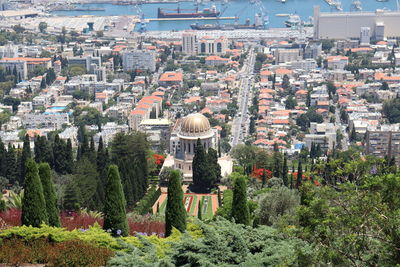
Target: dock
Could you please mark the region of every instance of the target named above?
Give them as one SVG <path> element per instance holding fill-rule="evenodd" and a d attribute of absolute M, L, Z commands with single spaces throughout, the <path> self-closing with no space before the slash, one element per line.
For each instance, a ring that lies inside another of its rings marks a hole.
<path fill-rule="evenodd" d="M 238 18 L 234 16 L 230 17 L 205 17 L 187 18 L 153 18 L 145 19 L 145 21 L 146 23 L 154 21 L 180 21 L 197 20 L 234 20 Z"/>

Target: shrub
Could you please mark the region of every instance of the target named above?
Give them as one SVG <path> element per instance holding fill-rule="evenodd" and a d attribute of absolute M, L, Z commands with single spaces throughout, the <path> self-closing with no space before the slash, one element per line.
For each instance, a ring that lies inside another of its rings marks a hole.
<path fill-rule="evenodd" d="M 52 242 L 47 238 L 41 238 L 25 240 L 17 237 L 11 237 L 13 238 L 3 240 L 0 246 L 0 262 L 16 265 L 23 263 L 45 263 L 52 266 L 104 266 L 113 253 L 110 249 L 97 247 L 80 240 L 70 240 L 57 243 Z"/>
<path fill-rule="evenodd" d="M 21 224 L 21 211 L 13 208 L 2 212 L 0 212 L 0 218 L 5 224 L 5 226 L 9 227 L 16 226 L 20 226 Z"/>
<path fill-rule="evenodd" d="M 86 242 L 94 246 L 107 248 L 112 249 L 117 249 L 120 247 L 116 239 L 112 238 L 110 234 L 102 230 L 100 226 L 96 224 L 96 225 L 89 227 L 89 229 L 76 229 L 72 231 L 69 231 L 63 228 L 52 227 L 45 225 L 43 225 L 39 228 L 24 226 L 10 228 L 0 232 L 0 241 L 14 237 L 21 238 L 25 240 L 32 240 L 40 238 L 47 238 L 52 241 L 57 242 L 61 242 L 73 240 L 81 240 Z"/>
<path fill-rule="evenodd" d="M 102 226 L 103 224 L 103 219 L 101 218 L 96 218 L 86 213 L 68 212 L 62 212 L 60 216 L 61 224 L 63 227 L 69 230 L 80 229 L 88 229 L 88 228 L 96 223 Z"/>

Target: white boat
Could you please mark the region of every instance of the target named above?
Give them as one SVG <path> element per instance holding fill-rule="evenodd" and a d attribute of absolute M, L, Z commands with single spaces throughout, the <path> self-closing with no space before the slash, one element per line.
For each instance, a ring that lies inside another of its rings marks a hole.
<path fill-rule="evenodd" d="M 361 11 L 362 9 L 361 1 L 359 0 L 354 0 L 352 6 L 353 4 L 354 9 L 358 11 Z"/>

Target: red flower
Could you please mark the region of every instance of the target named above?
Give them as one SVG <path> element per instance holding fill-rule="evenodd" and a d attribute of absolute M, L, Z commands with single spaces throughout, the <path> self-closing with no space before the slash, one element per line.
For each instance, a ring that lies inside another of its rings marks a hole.
<path fill-rule="evenodd" d="M 156 165 L 160 166 L 164 163 L 165 157 L 161 155 L 157 154 L 153 154 L 153 158 L 155 162 Z"/>
<path fill-rule="evenodd" d="M 254 169 L 253 174 L 252 172 L 252 177 L 254 177 L 254 178 L 262 180 L 262 176 L 265 169 L 265 173 L 267 178 L 268 179 L 272 178 L 272 173 L 271 171 L 267 169 L 260 168 L 258 169 Z"/>

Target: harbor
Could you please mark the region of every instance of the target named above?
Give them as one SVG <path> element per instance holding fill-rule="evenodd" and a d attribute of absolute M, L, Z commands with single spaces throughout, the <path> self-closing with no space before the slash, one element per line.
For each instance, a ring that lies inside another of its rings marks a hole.
<path fill-rule="evenodd" d="M 192 18 L 149 18 L 151 19 L 147 19 L 143 20 L 146 22 L 161 21 L 190 21 L 194 19 Z M 239 17 L 220 17 L 217 19 L 222 20 L 234 20 L 238 18 Z M 200 18 L 196 18 L 196 20 L 215 20 L 215 18 L 209 17 L 198 17 Z"/>
<path fill-rule="evenodd" d="M 142 1 L 142 4 L 136 5 L 137 1 L 110 1 L 113 3 L 105 3 L 101 2 L 80 4 L 75 4 L 76 8 L 101 8 L 105 11 L 79 11 L 75 10 L 65 11 L 53 11 L 50 13 L 65 16 L 80 16 L 84 15 L 107 16 L 138 16 L 145 25 L 146 31 L 175 31 L 191 29 L 193 24 L 205 25 L 210 24 L 214 25 L 219 24 L 234 24 L 245 25 L 249 19 L 251 25 L 255 24 L 255 15 L 261 12 L 259 6 L 251 1 L 231 0 L 227 3 L 223 1 L 201 2 L 198 4 L 194 1 L 189 2 L 185 1 L 148 1 Z M 296 15 L 308 25 L 313 15 L 313 6 L 320 5 L 322 12 L 338 12 L 337 6 L 339 2 L 343 12 L 355 12 L 366 11 L 374 11 L 377 9 L 382 9 L 397 10 L 396 1 L 392 0 L 385 2 L 380 2 L 373 0 L 361 0 L 359 4 L 357 0 L 343 0 L 340 2 L 333 0 L 289 0 L 284 3 L 280 1 L 276 1 L 260 0 L 261 4 L 265 6 L 265 12 L 268 17 L 268 27 L 275 28 L 287 27 L 289 15 Z M 214 4 L 221 13 L 220 17 L 202 17 L 178 19 L 169 19 L 158 18 L 158 8 L 167 9 L 193 9 L 198 8 L 199 12 L 205 8 L 209 8 Z M 127 5 L 119 5 L 123 2 Z M 284 12 L 281 11 L 284 5 Z"/>

